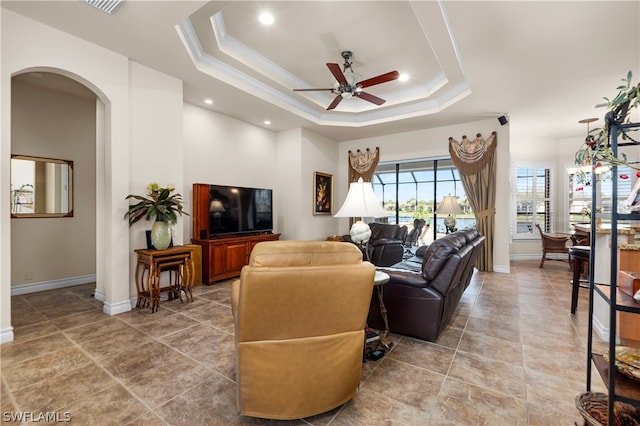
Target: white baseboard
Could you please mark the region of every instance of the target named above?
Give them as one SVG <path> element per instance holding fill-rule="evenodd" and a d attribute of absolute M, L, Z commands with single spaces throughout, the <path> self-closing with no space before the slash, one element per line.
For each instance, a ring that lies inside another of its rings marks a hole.
<path fill-rule="evenodd" d="M 510 273 L 510 267 L 508 266 L 498 265 L 494 265 L 493 268 L 493 272 L 502 273 Z"/>
<path fill-rule="evenodd" d="M 128 312 L 132 310 L 131 300 L 126 300 L 120 302 L 112 303 L 104 302 L 103 308 L 103 312 L 109 315 L 116 315 L 122 313 Z"/>
<path fill-rule="evenodd" d="M 8 327 L 8 328 L 1 330 L 0 331 L 0 344 L 6 343 L 14 340 L 14 336 L 13 327 Z"/>
<path fill-rule="evenodd" d="M 29 284 L 25 284 L 11 287 L 11 296 L 21 295 L 38 292 L 57 289 L 96 282 L 96 274 L 90 274 L 88 275 L 80 276 L 61 279 Z"/>
<path fill-rule="evenodd" d="M 510 256 L 510 260 L 536 260 L 541 261 L 541 254 L 514 254 Z M 568 257 L 567 255 L 559 254 L 547 254 L 546 260 L 562 260 L 567 261 Z"/>
<path fill-rule="evenodd" d="M 94 293 L 94 298 L 99 301 L 104 303 L 105 299 L 105 292 L 100 289 L 96 289 Z"/>
<path fill-rule="evenodd" d="M 608 326 L 604 326 L 594 315 L 593 320 L 593 330 L 598 337 L 604 342 L 609 342 L 609 336 L 610 330 Z M 616 344 L 620 344 L 620 337 L 616 335 Z"/>

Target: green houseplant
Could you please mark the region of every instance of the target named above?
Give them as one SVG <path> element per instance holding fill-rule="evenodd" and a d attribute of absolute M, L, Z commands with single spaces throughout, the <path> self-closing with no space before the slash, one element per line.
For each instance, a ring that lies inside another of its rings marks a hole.
<path fill-rule="evenodd" d="M 605 115 L 603 128 L 595 128 L 588 133 L 584 143 L 575 155 L 575 163 L 579 166 L 589 161 L 594 168 L 603 165 L 626 165 L 634 169 L 639 169 L 638 165 L 629 163 L 626 155 L 622 153 L 617 156 L 612 152 L 609 136 L 609 129 L 612 124 L 622 124 L 630 122 L 630 114 L 632 110 L 640 105 L 640 82 L 636 85 L 631 85 L 632 72 L 628 71 L 626 78 L 621 80 L 625 83 L 617 87 L 618 93 L 613 99 L 604 98 L 607 102 L 608 111 Z M 621 141 L 639 142 L 629 135 L 628 131 L 618 129 L 618 136 Z M 578 181 L 584 181 L 586 177 L 584 171 L 576 173 Z"/>
<path fill-rule="evenodd" d="M 139 201 L 135 204 L 131 204 L 123 217 L 129 221 L 130 226 L 142 219 L 150 220 L 151 218 L 155 219 L 151 232 L 152 243 L 156 249 L 165 249 L 170 245 L 171 239 L 171 233 L 169 225 L 177 222 L 178 215 L 188 215 L 183 209 L 183 201 L 180 193 L 170 194 L 176 189 L 172 184 L 165 187 L 161 187 L 156 183 L 150 183 L 147 188 L 147 195 L 143 196 L 130 194 L 126 198 L 127 200 L 131 199 Z"/>

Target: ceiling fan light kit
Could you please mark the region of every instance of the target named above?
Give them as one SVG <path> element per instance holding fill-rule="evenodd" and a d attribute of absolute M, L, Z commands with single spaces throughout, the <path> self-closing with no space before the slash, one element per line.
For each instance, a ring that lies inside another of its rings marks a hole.
<path fill-rule="evenodd" d="M 379 75 L 375 77 L 363 80 L 361 75 L 354 72 L 352 68 L 352 60 L 353 53 L 350 51 L 344 51 L 340 54 L 344 58 L 344 63 L 341 70 L 340 64 L 334 63 L 328 63 L 326 64 L 336 81 L 335 88 L 329 88 L 293 89 L 295 91 L 329 91 L 337 95 L 326 110 L 331 110 L 336 108 L 342 99 L 348 99 L 354 97 L 358 97 L 379 106 L 383 104 L 385 100 L 369 93 L 363 91 L 364 88 L 380 84 L 398 79 L 400 75 L 398 71 L 394 71 Z"/>

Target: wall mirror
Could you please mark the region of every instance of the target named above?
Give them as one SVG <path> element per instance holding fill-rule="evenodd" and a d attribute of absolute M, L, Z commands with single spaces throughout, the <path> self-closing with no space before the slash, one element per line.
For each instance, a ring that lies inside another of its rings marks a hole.
<path fill-rule="evenodd" d="M 11 155 L 11 217 L 18 218 L 69 217 L 73 217 L 73 161 L 18 155 Z"/>

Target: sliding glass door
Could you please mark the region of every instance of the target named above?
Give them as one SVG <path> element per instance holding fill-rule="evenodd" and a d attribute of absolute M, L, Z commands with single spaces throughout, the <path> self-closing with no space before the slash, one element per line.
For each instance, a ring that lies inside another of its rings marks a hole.
<path fill-rule="evenodd" d="M 475 218 L 467 200 L 458 172 L 450 159 L 434 159 L 393 163 L 383 163 L 379 164 L 373 177 L 373 187 L 378 199 L 382 201 L 384 207 L 389 213 L 388 222 L 407 226 L 410 231 L 413 227 L 414 219 L 423 219 L 430 226 L 420 239 L 419 244 L 427 244 L 446 232 L 444 221 L 445 215 L 437 215 L 435 211 L 443 197 L 450 195 L 455 196 L 464 212 L 456 217 L 458 230 L 475 226 Z"/>

